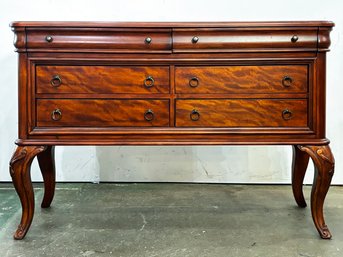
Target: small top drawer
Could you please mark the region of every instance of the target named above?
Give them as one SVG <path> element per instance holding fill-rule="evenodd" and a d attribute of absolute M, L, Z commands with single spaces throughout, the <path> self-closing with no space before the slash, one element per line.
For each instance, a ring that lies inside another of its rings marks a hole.
<path fill-rule="evenodd" d="M 252 30 L 232 30 L 228 31 L 218 30 L 219 31 L 213 30 L 209 31 L 203 30 L 176 30 L 173 34 L 173 48 L 174 52 L 190 52 L 194 51 L 211 52 L 221 51 L 236 52 L 253 50 L 264 51 L 272 51 L 278 49 L 296 50 L 298 48 L 306 48 L 317 49 L 317 30 L 282 30 L 276 31 Z"/>
<path fill-rule="evenodd" d="M 92 52 L 98 50 L 102 52 L 132 52 L 171 51 L 172 42 L 171 37 L 171 32 L 166 30 L 146 31 L 92 31 L 92 32 L 80 30 L 75 31 L 71 30 L 35 30 L 37 29 L 27 31 L 27 48 L 31 51 L 37 49 L 47 51 L 50 49 L 57 51 L 61 50 L 68 52 L 76 49 L 80 52 Z"/>
<path fill-rule="evenodd" d="M 49 93 L 60 94 L 81 93 L 85 94 L 104 93 L 102 94 L 111 93 L 121 94 L 130 93 L 142 94 L 161 93 L 169 93 L 169 67 L 163 66 L 36 66 L 36 93 Z"/>

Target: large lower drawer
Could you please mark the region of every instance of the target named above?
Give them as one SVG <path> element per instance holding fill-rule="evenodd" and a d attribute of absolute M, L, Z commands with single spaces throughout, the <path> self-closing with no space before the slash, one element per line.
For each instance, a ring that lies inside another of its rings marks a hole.
<path fill-rule="evenodd" d="M 38 99 L 36 107 L 36 126 L 41 127 L 60 127 L 64 126 L 77 127 L 82 127 L 95 126 L 99 127 L 114 126 L 137 126 L 141 127 L 146 126 L 169 126 L 169 100 L 129 100 L 107 99 L 100 100 L 82 99 Z"/>
<path fill-rule="evenodd" d="M 176 126 L 179 127 L 308 127 L 307 99 L 290 100 L 282 99 L 274 99 L 270 100 L 262 99 L 246 99 L 242 100 L 230 99 L 208 99 L 204 100 L 176 100 Z"/>
<path fill-rule="evenodd" d="M 308 86 L 308 73 L 306 65 L 277 65 L 273 66 L 237 66 L 185 67 L 176 67 L 175 72 L 176 93 L 200 94 L 213 93 L 211 94 L 258 93 L 306 93 Z"/>
<path fill-rule="evenodd" d="M 140 94 L 163 93 L 169 93 L 169 67 L 165 67 L 128 66 L 121 67 L 119 66 L 36 66 L 36 93 L 58 93 L 62 94 L 79 93 L 89 94 L 100 93 L 135 93 Z"/>

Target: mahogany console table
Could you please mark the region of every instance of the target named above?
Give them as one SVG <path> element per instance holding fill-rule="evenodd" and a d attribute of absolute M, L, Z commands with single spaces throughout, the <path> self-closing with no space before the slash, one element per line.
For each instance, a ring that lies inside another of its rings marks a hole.
<path fill-rule="evenodd" d="M 307 206 L 301 188 L 310 156 L 315 164 L 315 174 L 311 198 L 311 210 L 314 224 L 322 238 L 332 238 L 323 216 L 323 205 L 334 170 L 334 159 L 325 136 L 325 85 L 326 53 L 330 44 L 330 32 L 334 24 L 326 21 L 303 22 L 138 23 L 80 22 L 13 22 L 11 26 L 16 36 L 14 44 L 19 55 L 19 138 L 16 142 L 17 148 L 10 162 L 10 172 L 22 206 L 22 219 L 13 238 L 23 239 L 31 224 L 34 212 L 34 195 L 30 175 L 31 161 L 37 156 L 44 180 L 45 190 L 42 208 L 49 207 L 53 198 L 55 185 L 54 146 L 59 145 L 293 145 L 292 187 L 296 202 L 301 207 Z"/>

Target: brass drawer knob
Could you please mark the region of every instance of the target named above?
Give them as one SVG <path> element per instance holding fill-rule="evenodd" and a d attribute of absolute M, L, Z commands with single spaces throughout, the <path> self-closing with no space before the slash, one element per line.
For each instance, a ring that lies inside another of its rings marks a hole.
<path fill-rule="evenodd" d="M 192 77 L 189 81 L 189 86 L 194 88 L 198 86 L 199 84 L 199 79 L 196 77 Z"/>
<path fill-rule="evenodd" d="M 190 118 L 192 121 L 196 121 L 200 119 L 200 114 L 198 110 L 194 109 L 193 109 L 190 114 Z"/>
<path fill-rule="evenodd" d="M 62 81 L 59 75 L 54 75 L 50 81 L 50 84 L 54 87 L 59 87 L 61 85 Z"/>
<path fill-rule="evenodd" d="M 53 37 L 49 35 L 45 37 L 45 40 L 49 43 L 51 43 L 53 41 Z"/>
<path fill-rule="evenodd" d="M 57 121 L 61 119 L 62 118 L 62 114 L 61 110 L 57 108 L 58 109 L 53 110 L 51 114 L 51 119 L 55 121 Z"/>
<path fill-rule="evenodd" d="M 292 44 L 293 43 L 296 43 L 298 40 L 299 39 L 297 35 L 293 35 L 291 39 Z"/>
<path fill-rule="evenodd" d="M 144 115 L 144 119 L 147 121 L 152 121 L 154 118 L 154 112 L 150 109 L 149 109 L 145 111 Z"/>
<path fill-rule="evenodd" d="M 282 81 L 282 85 L 285 87 L 289 87 L 291 86 L 293 82 L 293 78 L 287 75 L 283 77 Z"/>
<path fill-rule="evenodd" d="M 282 118 L 285 120 L 290 120 L 292 118 L 293 114 L 290 110 L 286 109 L 282 111 Z"/>
<path fill-rule="evenodd" d="M 194 43 L 194 44 L 198 42 L 199 41 L 199 37 L 195 36 L 192 38 L 192 43 Z"/>
<path fill-rule="evenodd" d="M 152 42 L 152 38 L 150 37 L 146 37 L 145 39 L 145 43 L 148 44 L 150 44 Z"/>
<path fill-rule="evenodd" d="M 147 76 L 144 80 L 144 85 L 146 88 L 150 88 L 154 86 L 154 82 L 155 82 L 154 78 L 151 76 Z"/>

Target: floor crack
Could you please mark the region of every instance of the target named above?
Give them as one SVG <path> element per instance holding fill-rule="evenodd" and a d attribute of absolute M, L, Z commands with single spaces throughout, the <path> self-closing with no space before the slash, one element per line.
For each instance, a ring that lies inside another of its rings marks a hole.
<path fill-rule="evenodd" d="M 139 213 L 142 218 L 143 222 L 143 224 L 141 228 L 140 227 L 140 231 L 144 230 L 145 226 L 146 226 L 147 222 L 144 215 L 141 213 Z"/>

